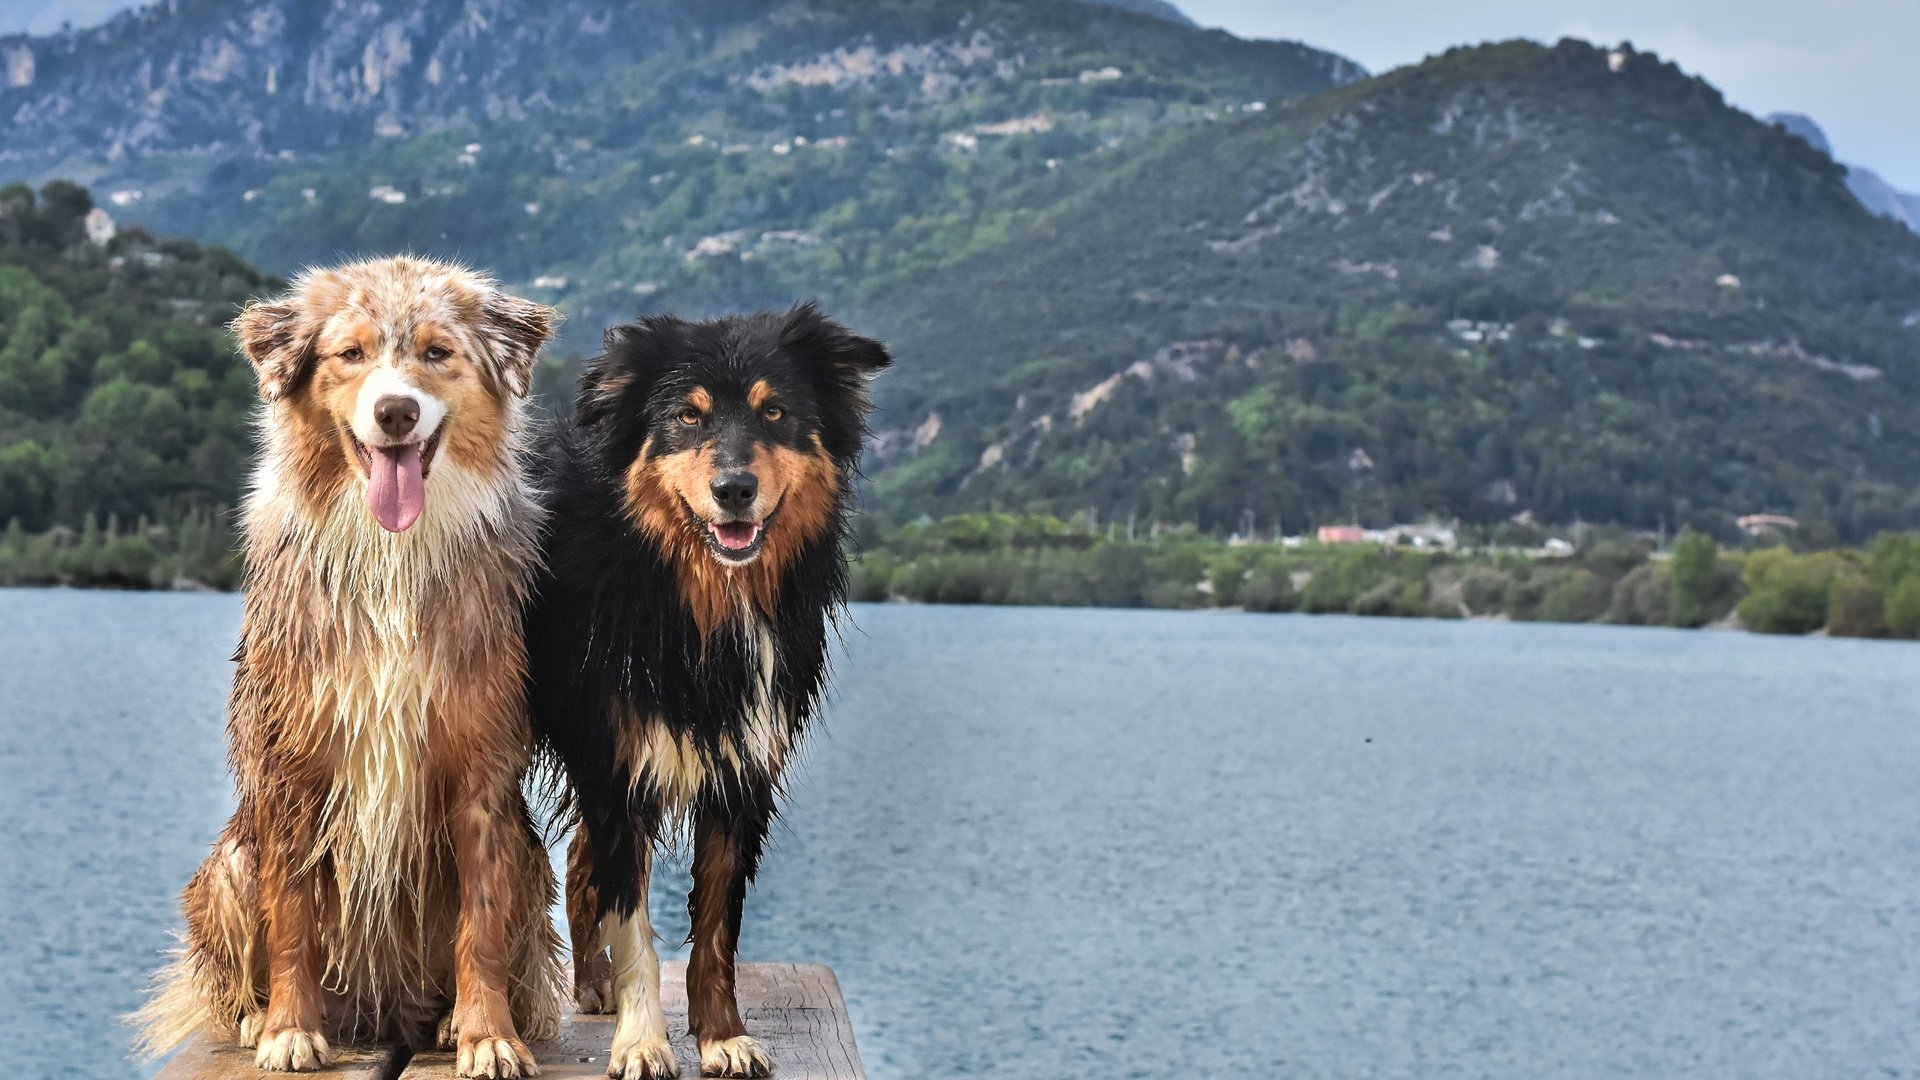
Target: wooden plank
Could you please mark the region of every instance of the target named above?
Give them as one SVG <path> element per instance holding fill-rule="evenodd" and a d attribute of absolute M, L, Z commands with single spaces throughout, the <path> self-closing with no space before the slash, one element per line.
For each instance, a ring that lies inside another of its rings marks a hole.
<path fill-rule="evenodd" d="M 253 1049 L 240 1047 L 227 1040 L 203 1034 L 195 1037 L 164 1066 L 153 1080 L 257 1080 L 268 1075 L 255 1068 Z M 336 1048 L 333 1067 L 321 1074 L 331 1080 L 386 1080 L 398 1072 L 405 1055 L 403 1048 Z"/>
<path fill-rule="evenodd" d="M 772 1054 L 778 1080 L 866 1080 L 846 1008 L 834 973 L 824 965 L 746 964 L 738 968 L 737 986 L 743 1019 L 748 1029 Z M 604 1080 L 613 1031 L 612 1016 L 568 1016 L 558 1039 L 533 1046 L 544 1080 Z M 671 962 L 663 965 L 662 993 L 671 1035 L 685 1079 L 700 1076 L 697 1048 L 686 1033 L 685 963 Z M 417 1056 L 401 1074 L 400 1080 L 453 1080 L 453 1054 L 438 1053 Z"/>

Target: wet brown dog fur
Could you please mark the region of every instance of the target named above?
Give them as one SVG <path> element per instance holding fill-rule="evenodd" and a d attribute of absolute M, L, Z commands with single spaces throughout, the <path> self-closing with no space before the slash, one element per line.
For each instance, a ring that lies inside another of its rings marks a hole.
<path fill-rule="evenodd" d="M 456 1042 L 461 1075 L 512 1076 L 538 1073 L 525 1041 L 550 1037 L 558 1023 L 559 951 L 547 914 L 555 884 L 519 787 L 532 751 L 524 707 L 526 656 L 519 616 L 535 561 L 539 512 L 522 477 L 522 404 L 535 356 L 550 334 L 551 310 L 501 293 L 488 278 L 430 260 L 396 257 L 306 273 L 277 302 L 251 304 L 233 326 L 262 383 L 261 450 L 243 520 L 248 590 L 228 716 L 239 807 L 184 894 L 185 945 L 140 1016 L 145 1049 L 159 1054 L 201 1028 L 257 1046 L 262 1068 L 320 1068 L 332 1041 L 401 1038 L 419 1047 L 432 1040 L 437 1020 Z M 378 528 L 363 498 L 365 476 L 351 425 L 362 384 L 381 367 L 446 406 L 417 524 L 395 535 Z"/>

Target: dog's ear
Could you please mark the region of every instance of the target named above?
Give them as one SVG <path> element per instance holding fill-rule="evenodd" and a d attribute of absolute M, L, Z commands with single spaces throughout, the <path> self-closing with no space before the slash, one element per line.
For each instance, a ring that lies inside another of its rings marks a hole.
<path fill-rule="evenodd" d="M 816 304 L 808 302 L 794 306 L 787 315 L 781 331 L 781 346 L 802 357 L 863 400 L 866 380 L 892 364 L 892 356 L 882 342 L 855 334 L 820 311 Z"/>
<path fill-rule="evenodd" d="M 501 380 L 513 397 L 524 397 L 531 389 L 533 370 L 539 351 L 551 339 L 559 315 L 553 308 L 504 293 L 495 291 L 488 297 L 483 310 L 482 336 L 487 343 Z"/>
<path fill-rule="evenodd" d="M 658 369 L 683 350 L 687 323 L 670 313 L 645 317 L 636 323 L 613 326 L 605 332 L 601 354 L 589 361 L 582 376 L 576 400 L 575 421 L 582 426 L 590 426 L 612 414 L 635 387 L 649 387 Z"/>
<path fill-rule="evenodd" d="M 305 378 L 312 365 L 314 327 L 297 303 L 256 301 L 250 302 L 229 326 L 255 369 L 260 393 L 265 401 L 274 402 L 295 390 Z"/>

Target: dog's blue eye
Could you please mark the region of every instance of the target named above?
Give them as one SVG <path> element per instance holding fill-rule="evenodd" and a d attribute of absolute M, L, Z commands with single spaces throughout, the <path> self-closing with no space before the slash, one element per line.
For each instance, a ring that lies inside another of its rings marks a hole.
<path fill-rule="evenodd" d="M 359 347 L 355 346 L 344 350 L 339 354 L 341 358 L 349 362 L 356 363 L 363 359 L 363 352 Z"/>
<path fill-rule="evenodd" d="M 450 354 L 449 350 L 436 346 L 428 349 L 425 354 L 425 359 L 430 362 L 438 362 L 446 359 Z"/>

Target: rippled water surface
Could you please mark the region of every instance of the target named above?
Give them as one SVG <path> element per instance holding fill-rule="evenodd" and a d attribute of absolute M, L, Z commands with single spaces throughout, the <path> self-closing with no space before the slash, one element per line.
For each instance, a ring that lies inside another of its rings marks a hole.
<path fill-rule="evenodd" d="M 869 1070 L 876 1078 L 1214 1075 L 1249 1070 L 1292 1077 L 1920 1076 L 1920 646 L 1623 629 L 1138 612 L 860 607 L 847 637 L 828 729 L 813 745 L 747 918 L 745 958 L 827 962 L 839 971 Z M 8 1075 L 134 1077 L 114 1015 L 130 1008 L 175 919 L 173 900 L 229 809 L 221 716 L 239 610 L 235 597 L 0 591 L 0 1061 L 49 1064 Z M 654 901 L 663 933 L 684 934 L 679 882 L 664 874 Z"/>

